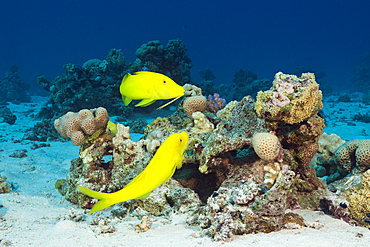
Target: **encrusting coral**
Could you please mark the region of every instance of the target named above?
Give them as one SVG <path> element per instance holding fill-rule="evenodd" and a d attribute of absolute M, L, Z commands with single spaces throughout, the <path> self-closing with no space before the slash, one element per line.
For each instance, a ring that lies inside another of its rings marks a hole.
<path fill-rule="evenodd" d="M 202 89 L 194 85 L 190 84 L 185 84 L 183 87 L 185 90 L 184 96 L 186 97 L 193 96 L 202 95 Z"/>
<path fill-rule="evenodd" d="M 300 78 L 294 75 L 288 75 L 280 72 L 275 75 L 272 89 L 262 92 L 263 91 L 258 92 L 256 106 L 255 108 L 259 116 L 271 120 L 280 120 L 289 124 L 300 123 L 315 115 L 318 109 L 322 109 L 322 94 L 317 83 L 316 83 L 314 74 L 310 73 L 303 73 Z"/>
<path fill-rule="evenodd" d="M 109 118 L 108 114 L 105 108 L 100 107 L 98 108 L 89 110 L 85 109 L 81 110 L 77 113 L 69 112 L 63 116 L 59 118 L 54 121 L 54 125 L 57 131 L 65 138 L 70 138 L 75 146 L 81 146 L 86 140 L 86 136 L 94 134 L 97 130 L 101 129 L 105 129 L 108 122 Z"/>
<path fill-rule="evenodd" d="M 364 173 L 361 182 L 361 187 L 360 189 L 354 188 L 349 191 L 349 195 L 347 199 L 349 203 L 349 209 L 351 213 L 351 216 L 362 225 L 364 225 L 368 227 L 368 224 L 365 225 L 363 221 L 364 219 L 370 211 L 370 169 Z"/>
<path fill-rule="evenodd" d="M 370 168 L 370 139 L 356 139 L 347 142 L 338 148 L 335 153 L 335 157 L 336 161 L 341 167 L 345 169 L 349 172 L 357 165 L 362 171 L 364 171 Z"/>

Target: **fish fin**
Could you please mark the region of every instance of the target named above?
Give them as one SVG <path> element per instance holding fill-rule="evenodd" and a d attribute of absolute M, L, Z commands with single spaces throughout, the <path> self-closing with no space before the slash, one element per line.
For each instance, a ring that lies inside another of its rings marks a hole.
<path fill-rule="evenodd" d="M 161 109 L 165 107 L 178 99 L 182 97 L 183 96 L 178 96 L 180 97 L 175 98 L 169 102 L 157 108 L 157 110 Z"/>
<path fill-rule="evenodd" d="M 128 80 L 129 75 L 130 76 L 132 75 L 129 73 L 127 73 L 122 80 L 124 82 L 127 78 Z"/>
<path fill-rule="evenodd" d="M 182 160 L 185 158 L 182 157 L 181 156 L 177 162 L 177 166 L 176 164 L 177 169 L 181 169 L 182 167 Z"/>
<path fill-rule="evenodd" d="M 176 165 L 175 165 L 172 170 L 169 174 L 169 176 L 165 179 L 164 180 L 162 184 L 164 184 L 168 181 L 170 180 L 170 179 L 174 174 L 176 170 Z"/>
<path fill-rule="evenodd" d="M 116 203 L 112 198 L 111 194 L 107 193 L 104 193 L 93 191 L 89 189 L 79 186 L 77 186 L 80 191 L 86 195 L 100 200 L 94 205 L 89 214 L 91 214 L 97 211 L 103 210 L 104 209 Z"/>
<path fill-rule="evenodd" d="M 150 195 L 152 191 L 148 192 L 148 193 L 135 198 L 136 199 L 144 200 L 145 199 Z"/>
<path fill-rule="evenodd" d="M 132 99 L 129 98 L 123 95 L 122 94 L 122 99 L 123 101 L 126 106 L 129 105 L 132 100 Z"/>
<path fill-rule="evenodd" d="M 134 106 L 139 106 L 144 107 L 149 105 L 155 102 L 157 100 L 149 99 L 144 99 L 137 104 Z"/>

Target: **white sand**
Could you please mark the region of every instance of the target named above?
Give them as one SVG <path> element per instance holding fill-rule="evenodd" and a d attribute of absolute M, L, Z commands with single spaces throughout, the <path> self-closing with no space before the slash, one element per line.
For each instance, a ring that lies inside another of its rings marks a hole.
<path fill-rule="evenodd" d="M 241 236 L 233 236 L 228 242 L 215 242 L 206 237 L 200 238 L 198 228 L 186 226 L 185 221 L 186 216 L 173 216 L 170 223 L 164 219 L 155 219 L 151 229 L 143 233 L 137 233 L 133 226 L 141 222 L 135 217 L 127 217 L 123 220 L 114 220 L 109 224 L 115 227 L 114 233 L 97 233 L 98 226 L 89 224 L 93 216 L 86 216 L 86 220 L 78 222 L 67 220 L 61 220 L 73 207 L 79 214 L 83 211 L 65 200 L 54 187 L 55 181 L 66 177 L 70 166 L 70 161 L 78 156 L 79 147 L 74 146 L 71 142 L 49 142 L 52 146 L 31 150 L 33 142 L 29 141 L 14 144 L 13 140 L 21 140 L 27 128 L 32 128 L 36 121 L 28 116 L 31 110 L 36 113 L 45 99 L 36 97 L 32 98 L 37 104 L 32 103 L 16 105 L 12 104 L 8 106 L 18 118 L 14 125 L 0 123 L 0 175 L 8 177 L 7 181 L 13 184 L 15 189 L 7 194 L 0 194 L 0 228 L 0 245 L 21 246 L 189 246 L 326 246 L 370 246 L 370 231 L 364 228 L 351 226 L 344 222 L 317 211 L 299 210 L 293 211 L 304 217 L 309 227 L 293 230 L 287 230 L 266 234 L 261 233 Z M 324 130 L 330 134 L 335 133 L 347 140 L 358 138 L 369 138 L 360 134 L 363 128 L 370 134 L 370 124 L 356 123 L 358 126 L 347 126 L 346 123 L 337 122 L 335 126 L 331 126 L 337 119 L 338 114 L 331 114 L 328 128 Z M 333 108 L 328 108 L 325 102 L 325 113 L 334 111 L 342 107 L 346 111 L 341 115 L 352 114 L 360 110 L 364 113 L 370 109 L 358 108 L 358 103 L 341 103 Z M 14 152 L 23 149 L 27 150 L 27 157 L 21 158 L 13 158 L 8 156 Z"/>

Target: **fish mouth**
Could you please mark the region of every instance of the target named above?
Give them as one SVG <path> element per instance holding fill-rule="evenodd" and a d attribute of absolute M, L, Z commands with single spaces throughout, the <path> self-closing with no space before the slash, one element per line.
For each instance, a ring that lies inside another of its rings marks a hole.
<path fill-rule="evenodd" d="M 184 95 L 181 95 L 175 98 L 169 102 L 157 108 L 156 110 L 162 109 L 163 108 L 175 101 L 183 96 Z"/>

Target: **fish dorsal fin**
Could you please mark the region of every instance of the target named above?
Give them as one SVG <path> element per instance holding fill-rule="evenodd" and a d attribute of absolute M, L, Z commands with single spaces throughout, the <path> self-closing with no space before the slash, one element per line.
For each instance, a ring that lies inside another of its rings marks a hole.
<path fill-rule="evenodd" d="M 132 75 L 129 73 L 127 73 L 124 77 L 122 81 L 123 82 L 127 81 L 125 80 L 128 79 L 129 75 L 130 76 Z"/>
<path fill-rule="evenodd" d="M 144 107 L 149 105 L 155 102 L 157 100 L 151 99 L 144 99 L 137 104 L 134 106 L 139 106 Z"/>
<path fill-rule="evenodd" d="M 175 98 L 169 102 L 157 108 L 157 110 L 161 109 L 165 107 L 178 99 L 182 97 L 183 96 L 178 96 L 180 97 Z"/>

